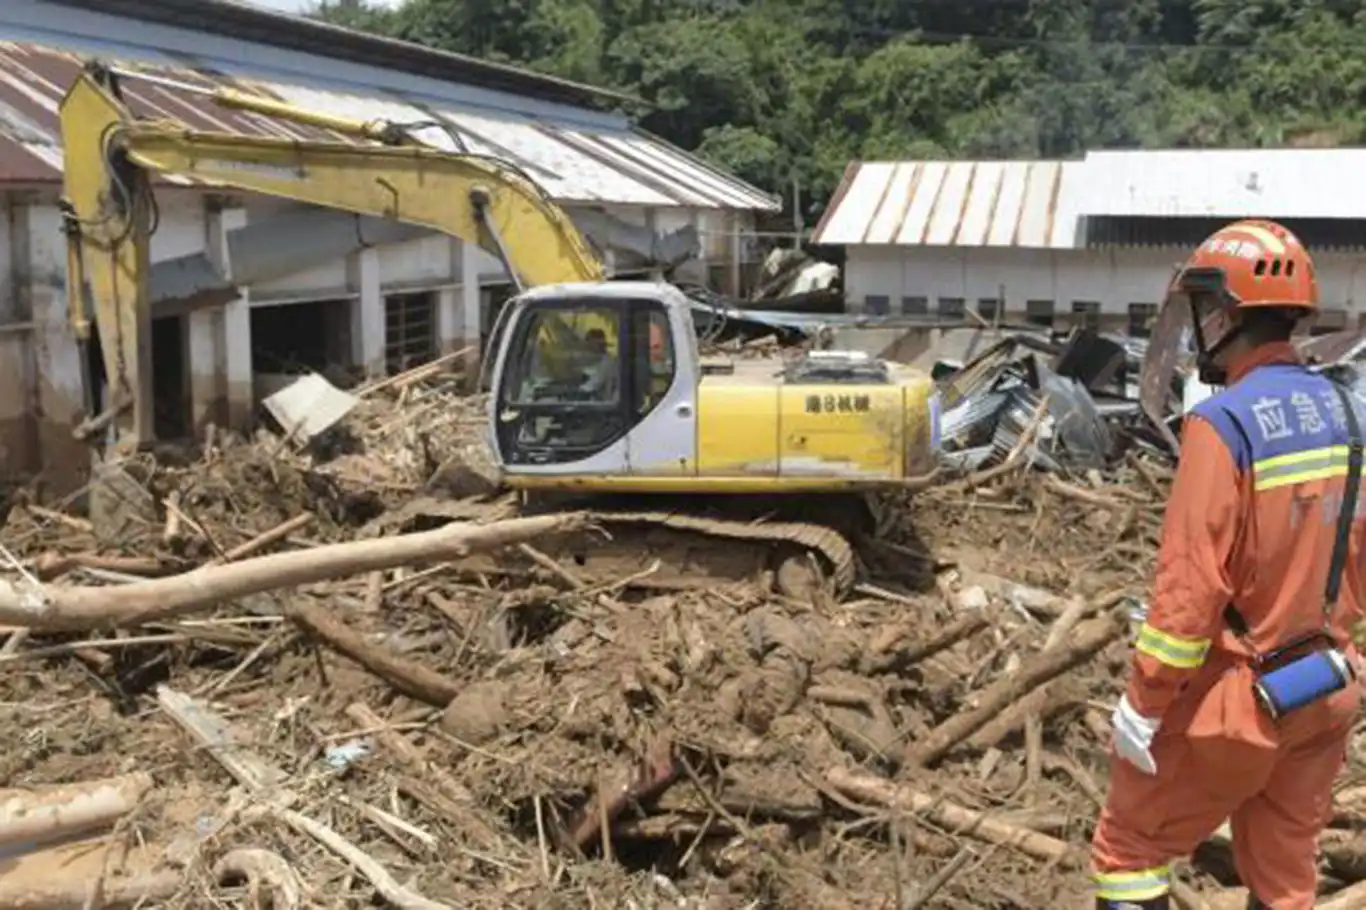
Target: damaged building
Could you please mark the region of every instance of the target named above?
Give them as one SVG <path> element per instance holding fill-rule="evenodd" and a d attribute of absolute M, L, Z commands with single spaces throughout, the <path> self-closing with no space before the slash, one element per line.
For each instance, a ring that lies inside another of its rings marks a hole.
<path fill-rule="evenodd" d="M 221 0 L 6 0 L 0 9 L 0 168 L 8 217 L 0 221 L 0 277 L 6 290 L 0 321 L 0 477 L 72 472 L 89 464 L 88 449 L 71 432 L 85 418 L 80 361 L 67 321 L 66 260 L 58 203 L 63 180 L 57 105 L 85 62 L 95 58 L 154 74 L 156 79 L 125 82 L 123 95 L 139 115 L 181 122 L 194 130 L 303 139 L 318 131 L 215 105 L 201 90 L 228 86 L 322 113 L 366 120 L 433 124 L 415 135 L 438 148 L 500 158 L 527 173 L 569 213 L 614 276 L 659 275 L 736 294 L 750 253 L 755 213 L 779 209 L 779 201 L 638 129 L 618 110 L 629 100 L 598 89 Z M 159 437 L 201 432 L 208 423 L 245 428 L 273 375 L 342 367 L 370 377 L 402 369 L 479 342 L 510 285 L 499 261 L 475 246 L 394 222 L 293 205 L 272 198 L 225 194 L 204 183 L 169 175 L 156 181 L 157 228 L 152 240 L 153 349 Z"/>
<path fill-rule="evenodd" d="M 1147 337 L 1174 267 L 1219 225 L 1244 216 L 1271 217 L 1294 230 L 1316 255 L 1324 310 L 1317 329 L 1331 330 L 1358 324 L 1358 301 L 1366 292 L 1366 200 L 1353 177 L 1366 163 L 1366 149 L 1266 149 L 1254 150 L 1098 151 L 1072 161 L 941 161 L 857 162 L 850 165 L 812 240 L 846 250 L 844 281 L 850 309 L 871 314 L 929 315 L 957 321 L 973 310 L 988 321 L 1000 319 L 1061 329 L 1083 326 Z"/>

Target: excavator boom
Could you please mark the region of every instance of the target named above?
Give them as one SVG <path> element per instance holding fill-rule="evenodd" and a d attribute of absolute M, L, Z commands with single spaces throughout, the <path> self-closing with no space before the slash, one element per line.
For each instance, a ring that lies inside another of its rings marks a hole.
<path fill-rule="evenodd" d="M 217 99 L 220 103 L 388 144 L 355 144 L 339 141 L 304 141 L 189 130 L 177 122 L 137 119 L 120 97 L 117 76 L 97 65 L 84 71 L 63 99 L 60 114 L 65 161 L 65 208 L 74 328 L 83 341 L 89 334 L 86 309 L 93 310 L 112 394 L 110 407 L 127 408 L 118 419 L 120 442 L 126 447 L 151 438 L 149 270 L 149 240 L 155 216 L 149 174 L 182 175 L 211 185 L 424 226 L 477 245 L 500 258 L 518 287 L 571 282 L 598 282 L 605 278 L 601 262 L 566 214 L 521 172 L 491 157 L 448 153 L 411 141 L 394 125 L 365 123 L 299 110 L 272 99 L 252 99 L 239 91 Z"/>

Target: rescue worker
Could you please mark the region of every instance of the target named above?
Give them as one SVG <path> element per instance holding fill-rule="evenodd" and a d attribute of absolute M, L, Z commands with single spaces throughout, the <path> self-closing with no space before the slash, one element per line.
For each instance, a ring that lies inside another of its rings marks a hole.
<path fill-rule="evenodd" d="M 1226 820 L 1231 820 L 1236 868 L 1251 894 L 1248 908 L 1307 910 L 1315 903 L 1317 838 L 1330 817 L 1332 782 L 1342 766 L 1360 691 L 1349 670 L 1358 660 L 1347 630 L 1359 615 L 1361 524 L 1352 525 L 1337 605 L 1324 596 L 1348 472 L 1349 419 L 1334 384 L 1303 366 L 1290 340 L 1297 323 L 1318 310 L 1314 264 L 1296 236 L 1269 221 L 1239 221 L 1220 229 L 1201 245 L 1176 277 L 1164 305 L 1190 308 L 1202 381 L 1225 388 L 1196 406 L 1184 423 L 1179 464 L 1167 506 L 1150 610 L 1138 633 L 1127 691 L 1113 714 L 1114 738 L 1110 790 L 1092 841 L 1098 909 L 1163 910 L 1169 907 L 1169 861 L 1188 855 Z M 1255 691 L 1271 670 L 1305 654 L 1342 670 L 1305 706 L 1276 717 Z M 1275 654 L 1295 642 L 1290 655 Z"/>

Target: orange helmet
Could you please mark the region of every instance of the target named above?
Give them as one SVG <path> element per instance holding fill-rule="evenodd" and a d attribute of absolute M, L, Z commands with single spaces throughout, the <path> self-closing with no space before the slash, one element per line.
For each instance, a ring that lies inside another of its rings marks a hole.
<path fill-rule="evenodd" d="M 1312 259 L 1297 237 L 1277 222 L 1249 219 L 1228 224 L 1206 239 L 1176 274 L 1168 293 L 1168 306 L 1183 298 L 1191 313 L 1198 364 L 1203 382 L 1222 385 L 1227 373 L 1217 362 L 1218 355 L 1240 332 L 1237 312 L 1256 307 L 1288 311 L 1298 320 L 1318 311 L 1318 289 Z"/>
<path fill-rule="evenodd" d="M 1296 236 L 1280 224 L 1271 221 L 1250 219 L 1235 222 L 1220 229 L 1203 242 L 1182 268 L 1176 279 L 1179 288 L 1187 293 L 1220 292 L 1222 308 L 1272 307 L 1303 310 L 1306 316 L 1318 309 L 1318 290 L 1312 258 Z"/>

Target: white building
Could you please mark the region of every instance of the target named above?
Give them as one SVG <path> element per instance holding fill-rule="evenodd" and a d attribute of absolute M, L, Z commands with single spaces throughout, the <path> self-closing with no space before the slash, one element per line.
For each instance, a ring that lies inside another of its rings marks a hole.
<path fill-rule="evenodd" d="M 62 188 L 57 105 L 84 61 L 96 58 L 209 88 L 226 83 L 315 110 L 354 118 L 441 124 L 417 135 L 436 146 L 499 157 L 522 168 L 570 212 L 616 274 L 650 263 L 633 255 L 690 234 L 700 243 L 701 257 L 679 271 L 680 278 L 736 287 L 755 212 L 777 210 L 779 201 L 646 133 L 613 109 L 628 100 L 593 88 L 221 0 L 3 0 L 0 4 L 0 192 L 8 215 L 0 224 L 0 479 L 14 479 L 40 469 L 54 478 L 78 476 L 88 468 L 89 452 L 70 432 L 85 417 L 78 358 L 67 322 L 64 242 L 56 203 Z M 199 433 L 209 421 L 244 428 L 253 418 L 255 374 L 349 362 L 375 375 L 478 342 L 506 278 L 498 261 L 476 247 L 388 222 L 289 207 L 277 200 L 218 192 L 202 184 L 169 181 L 158 185 L 159 225 L 153 239 L 153 339 L 158 408 L 172 429 Z M 202 95 L 162 84 L 123 79 L 124 94 L 135 111 L 203 130 L 306 138 L 320 132 L 224 109 Z M 230 274 L 249 290 L 211 308 L 186 307 L 184 291 Z"/>
<path fill-rule="evenodd" d="M 1316 256 L 1324 310 L 1321 327 L 1339 327 L 1360 314 L 1359 303 L 1366 300 L 1366 184 L 1354 177 L 1366 167 L 1366 149 L 1290 149 L 1274 150 L 1103 151 L 1072 161 L 851 163 L 812 240 L 846 248 L 845 287 L 851 309 L 875 313 L 961 317 L 970 307 L 991 320 L 1005 302 L 1002 316 L 1039 323 L 1100 322 L 1141 335 L 1157 308 L 1175 268 L 1214 228 L 1244 216 L 1270 217 L 1293 228 Z"/>

